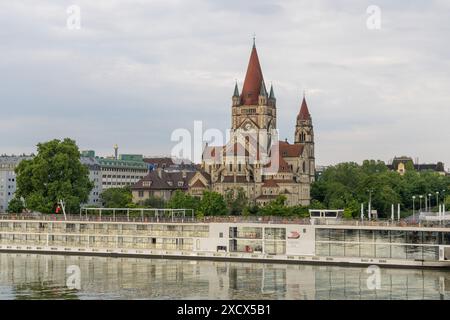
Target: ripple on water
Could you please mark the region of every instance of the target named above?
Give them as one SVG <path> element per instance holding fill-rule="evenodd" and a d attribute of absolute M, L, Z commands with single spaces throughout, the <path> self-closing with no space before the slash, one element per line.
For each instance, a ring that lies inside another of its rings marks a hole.
<path fill-rule="evenodd" d="M 450 273 L 436 270 L 393 269 L 383 268 L 380 273 L 379 289 L 371 291 L 366 268 L 324 266 L 202 261 L 95 257 L 0 253 L 0 299 L 148 299 L 162 300 L 185 299 L 243 299 L 247 300 L 292 299 L 304 300 L 319 299 L 348 299 L 352 300 L 369 299 L 449 299 L 450 281 Z"/>

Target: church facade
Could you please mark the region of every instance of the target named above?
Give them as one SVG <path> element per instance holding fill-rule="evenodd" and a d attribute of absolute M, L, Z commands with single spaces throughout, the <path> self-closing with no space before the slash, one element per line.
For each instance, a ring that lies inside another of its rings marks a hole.
<path fill-rule="evenodd" d="M 277 105 L 273 85 L 268 91 L 265 83 L 255 44 L 253 45 L 247 71 L 241 93 L 236 82 L 232 98 L 230 139 L 226 146 L 206 146 L 203 151 L 201 169 L 190 179 L 188 192 L 195 196 L 201 196 L 204 190 L 212 190 L 224 195 L 230 192 L 236 193 L 242 190 L 251 203 L 263 206 L 277 198 L 278 194 L 286 196 L 287 205 L 310 205 L 310 188 L 315 176 L 314 135 L 312 119 L 304 96 L 300 106 L 293 132 L 294 136 L 293 143 L 287 141 L 279 141 L 277 133 Z"/>

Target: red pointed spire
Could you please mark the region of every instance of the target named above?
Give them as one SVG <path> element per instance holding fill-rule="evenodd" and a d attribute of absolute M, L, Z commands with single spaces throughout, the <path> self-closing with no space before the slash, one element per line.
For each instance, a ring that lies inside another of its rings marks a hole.
<path fill-rule="evenodd" d="M 242 91 L 241 98 L 241 102 L 245 105 L 258 105 L 258 98 L 261 88 L 261 86 L 264 80 L 256 48 L 254 43 L 253 46 L 249 62 L 245 79 Z"/>
<path fill-rule="evenodd" d="M 306 101 L 305 96 L 303 96 L 303 100 L 301 106 L 300 111 L 297 117 L 297 119 L 302 120 L 311 120 L 311 116 L 308 109 Z"/>

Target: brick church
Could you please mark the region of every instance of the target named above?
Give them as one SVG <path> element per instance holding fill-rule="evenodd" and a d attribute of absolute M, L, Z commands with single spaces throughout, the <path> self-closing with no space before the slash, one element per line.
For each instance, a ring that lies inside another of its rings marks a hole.
<path fill-rule="evenodd" d="M 244 84 L 240 93 L 236 82 L 232 99 L 231 133 L 229 142 L 224 146 L 206 146 L 203 151 L 201 169 L 189 181 L 188 193 L 199 197 L 205 189 L 218 192 L 224 195 L 228 192 L 244 191 L 250 202 L 263 206 L 272 201 L 279 195 L 286 195 L 288 205 L 308 205 L 310 201 L 310 187 L 315 175 L 314 138 L 312 119 L 304 96 L 300 106 L 295 128 L 293 128 L 294 138 L 294 144 L 287 141 L 279 141 L 276 133 L 277 113 L 277 105 L 273 85 L 268 91 L 265 83 L 255 44 L 253 44 Z"/>

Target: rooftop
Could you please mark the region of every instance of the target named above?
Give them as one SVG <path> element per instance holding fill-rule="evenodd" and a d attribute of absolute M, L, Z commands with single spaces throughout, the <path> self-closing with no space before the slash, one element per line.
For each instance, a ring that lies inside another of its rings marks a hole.
<path fill-rule="evenodd" d="M 0 165 L 15 165 L 19 164 L 22 160 L 25 160 L 32 159 L 32 156 L 23 155 L 21 156 L 14 156 L 16 155 L 8 156 L 3 155 L 1 156 L 0 157 Z"/>

